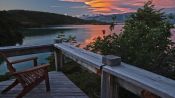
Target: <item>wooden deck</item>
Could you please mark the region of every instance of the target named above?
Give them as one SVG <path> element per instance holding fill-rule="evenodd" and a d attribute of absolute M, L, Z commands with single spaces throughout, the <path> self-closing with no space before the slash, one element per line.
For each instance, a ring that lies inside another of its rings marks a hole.
<path fill-rule="evenodd" d="M 34 89 L 23 98 L 90 98 L 74 84 L 61 72 L 49 72 L 49 74 L 51 90 L 50 92 L 46 92 L 45 86 L 44 82 L 39 85 L 39 86 Z M 15 98 L 16 94 L 20 92 L 21 88 L 21 87 L 22 86 L 18 85 L 6 94 L 0 94 L 0 98 Z M 0 82 L 0 93 L 2 89 L 3 89 L 13 81 L 14 80 L 7 80 L 9 81 Z"/>

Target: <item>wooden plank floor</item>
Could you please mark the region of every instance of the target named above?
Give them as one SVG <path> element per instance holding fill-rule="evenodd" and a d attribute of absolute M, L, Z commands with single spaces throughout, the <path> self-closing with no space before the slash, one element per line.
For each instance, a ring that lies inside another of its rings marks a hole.
<path fill-rule="evenodd" d="M 51 90 L 50 92 L 46 92 L 45 85 L 45 83 L 44 82 L 39 85 L 24 97 L 25 98 L 90 98 L 74 84 L 61 72 L 49 72 L 49 74 Z M 6 94 L 0 94 L 0 98 L 15 98 L 16 94 L 20 92 L 21 88 L 21 87 L 22 86 L 18 85 Z M 14 81 L 12 80 L 7 80 L 9 81 L 0 82 L 0 92 L 8 85 Z"/>

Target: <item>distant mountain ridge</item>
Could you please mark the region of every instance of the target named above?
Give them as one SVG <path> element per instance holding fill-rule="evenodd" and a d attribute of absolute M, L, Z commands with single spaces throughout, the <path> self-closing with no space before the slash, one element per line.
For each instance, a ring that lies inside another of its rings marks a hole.
<path fill-rule="evenodd" d="M 85 15 L 81 17 L 81 19 L 88 20 L 94 20 L 104 22 L 110 23 L 113 22 L 112 17 L 116 17 L 116 18 L 115 22 L 120 23 L 124 23 L 129 17 L 132 13 L 126 13 L 122 14 L 118 14 L 104 15 L 91 16 Z"/>
<path fill-rule="evenodd" d="M 75 17 L 69 16 L 58 14 L 46 12 L 33 11 L 23 10 L 11 10 L 7 11 L 0 11 L 0 14 L 2 14 L 6 17 L 10 18 L 10 19 L 15 21 L 19 23 L 21 26 L 26 27 L 40 27 L 50 25 L 56 25 L 73 24 L 99 24 L 102 22 L 93 21 L 89 21 L 81 19 Z"/>
<path fill-rule="evenodd" d="M 79 18 L 86 20 L 94 20 L 104 22 L 109 23 L 113 22 L 112 17 L 116 17 L 116 18 L 115 22 L 119 23 L 123 23 L 129 18 L 131 14 L 135 14 L 133 13 L 125 13 L 121 14 L 117 14 L 105 15 L 96 15 L 94 16 L 84 15 Z M 171 9 L 163 9 L 163 11 L 164 11 L 166 16 L 167 16 L 169 22 L 173 24 L 175 24 L 175 7 L 173 11 L 172 7 Z"/>

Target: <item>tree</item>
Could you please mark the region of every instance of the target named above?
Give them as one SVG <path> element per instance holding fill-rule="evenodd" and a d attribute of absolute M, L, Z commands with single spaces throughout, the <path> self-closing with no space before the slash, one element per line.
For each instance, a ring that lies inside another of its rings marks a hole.
<path fill-rule="evenodd" d="M 168 67 L 167 60 L 165 61 L 169 54 L 168 54 L 171 49 L 172 43 L 170 39 L 171 34 L 170 32 L 170 28 L 171 30 L 172 26 L 167 20 L 165 15 L 159 10 L 154 9 L 154 6 L 151 1 L 148 1 L 143 7 L 138 9 L 137 12 L 130 16 L 130 17 L 125 23 L 123 32 L 119 35 L 114 34 L 102 37 L 103 38 L 97 38 L 96 41 L 92 42 L 87 48 L 93 51 L 98 52 L 102 54 L 112 54 L 116 55 L 121 56 L 123 61 L 128 63 L 133 64 L 139 67 L 148 69 L 153 71 L 157 70 L 159 71 L 165 68 L 166 67 Z"/>
<path fill-rule="evenodd" d="M 162 56 L 164 56 L 171 43 L 170 39 L 169 39 L 171 35 L 170 30 L 172 27 L 172 25 L 168 23 L 165 15 L 163 14 L 165 13 L 161 13 L 161 10 L 156 10 L 155 11 L 154 6 L 151 1 L 149 1 L 142 7 L 144 8 L 139 8 L 137 12 L 131 16 L 129 20 L 125 22 L 124 30 L 122 33 L 120 41 L 120 45 L 121 49 L 120 50 L 122 54 L 122 57 L 126 59 L 126 61 L 137 65 L 140 65 L 140 67 L 147 66 L 153 66 L 159 64 L 160 61 Z"/>
<path fill-rule="evenodd" d="M 18 31 L 20 27 L 19 23 L 15 21 L 9 17 L 8 12 L 4 11 L 0 11 L 0 46 L 4 46 L 15 45 L 17 43 L 21 44 L 22 42 L 23 37 L 22 33 L 21 33 Z"/>

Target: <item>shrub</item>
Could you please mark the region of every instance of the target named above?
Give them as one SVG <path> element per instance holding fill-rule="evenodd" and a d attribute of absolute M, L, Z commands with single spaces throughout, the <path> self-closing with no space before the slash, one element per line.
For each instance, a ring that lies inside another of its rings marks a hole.
<path fill-rule="evenodd" d="M 171 66 L 169 62 L 174 58 L 175 54 L 172 50 L 175 49 L 171 46 L 173 46 L 173 44 L 170 39 L 171 34 L 170 32 L 170 28 L 171 30 L 172 26 L 167 20 L 165 15 L 159 10 L 154 9 L 154 6 L 151 1 L 148 1 L 143 7 L 138 9 L 137 12 L 130 16 L 130 18 L 126 21 L 122 31 L 119 35 L 113 34 L 107 36 L 99 37 L 93 42 L 87 46 L 87 49 L 103 54 L 111 54 L 121 56 L 123 61 L 137 66 L 143 68 L 159 73 L 167 73 L 167 69 L 171 69 L 170 73 L 174 72 L 173 68 L 174 64 L 171 63 Z"/>

